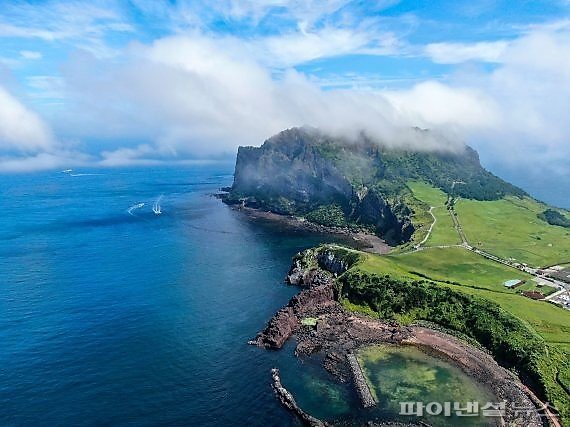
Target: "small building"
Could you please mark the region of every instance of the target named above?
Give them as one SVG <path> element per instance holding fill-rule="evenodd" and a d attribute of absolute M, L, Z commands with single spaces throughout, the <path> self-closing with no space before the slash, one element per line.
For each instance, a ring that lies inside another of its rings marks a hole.
<path fill-rule="evenodd" d="M 509 280 L 505 281 L 503 285 L 508 288 L 511 289 L 513 289 L 519 286 L 523 283 L 523 280 L 517 279 L 511 279 L 513 280 Z"/>
<path fill-rule="evenodd" d="M 521 293 L 526 297 L 536 300 L 539 300 L 544 299 L 544 295 L 542 293 L 534 291 L 525 291 Z"/>

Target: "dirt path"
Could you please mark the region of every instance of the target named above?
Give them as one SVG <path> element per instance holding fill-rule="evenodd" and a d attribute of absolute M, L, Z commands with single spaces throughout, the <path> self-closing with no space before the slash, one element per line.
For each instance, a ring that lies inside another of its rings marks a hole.
<path fill-rule="evenodd" d="M 433 213 L 433 208 L 434 210 L 435 206 L 431 206 L 428 212 L 429 212 L 433 219 L 433 221 L 429 228 L 427 233 L 423 240 L 419 242 L 417 246 L 420 247 L 427 242 L 437 221 L 436 217 Z"/>

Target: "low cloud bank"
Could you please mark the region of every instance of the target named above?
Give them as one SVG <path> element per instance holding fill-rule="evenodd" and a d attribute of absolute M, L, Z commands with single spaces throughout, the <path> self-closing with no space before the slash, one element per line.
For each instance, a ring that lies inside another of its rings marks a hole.
<path fill-rule="evenodd" d="M 237 145 L 258 145 L 266 138 L 288 127 L 307 125 L 350 136 L 363 129 L 385 143 L 419 149 L 452 149 L 465 140 L 480 150 L 483 157 L 501 158 L 504 163 L 564 172 L 566 159 L 570 156 L 570 122 L 566 117 L 570 107 L 570 29 L 566 25 L 533 29 L 518 39 L 503 43 L 479 43 L 475 45 L 434 46 L 425 53 L 444 63 L 456 63 L 474 58 L 495 63 L 494 71 L 485 72 L 466 67 L 444 81 L 425 81 L 405 90 L 345 89 L 324 90 L 307 76 L 292 69 L 277 72 L 261 59 L 260 53 L 271 44 L 228 37 L 215 37 L 201 32 L 163 38 L 148 44 L 131 44 L 117 60 L 110 61 L 84 52 L 78 53 L 63 67 L 65 108 L 48 124 L 0 86 L 0 170 L 9 170 L 59 167 L 65 163 L 90 163 L 108 166 L 178 159 L 203 158 L 234 153 Z M 413 126 L 433 129 L 445 137 L 428 139 L 414 137 Z M 80 142 L 70 146 L 53 138 L 54 133 L 75 141 L 99 141 L 95 144 Z M 297 54 L 291 50 L 300 43 L 296 41 L 284 54 L 288 58 Z"/>

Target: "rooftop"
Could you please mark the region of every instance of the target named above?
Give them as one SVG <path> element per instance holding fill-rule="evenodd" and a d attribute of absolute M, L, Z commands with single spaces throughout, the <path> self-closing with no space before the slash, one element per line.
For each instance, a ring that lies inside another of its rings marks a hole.
<path fill-rule="evenodd" d="M 512 279 L 504 282 L 504 286 L 510 288 L 512 288 L 522 283 L 522 280 L 518 279 Z"/>

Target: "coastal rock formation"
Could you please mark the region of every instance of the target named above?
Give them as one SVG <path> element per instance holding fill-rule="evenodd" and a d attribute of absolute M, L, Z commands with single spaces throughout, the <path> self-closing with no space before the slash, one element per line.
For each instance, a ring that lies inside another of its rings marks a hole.
<path fill-rule="evenodd" d="M 307 287 L 312 286 L 323 285 L 331 282 L 334 276 L 337 276 L 347 271 L 350 266 L 350 262 L 338 257 L 330 250 L 307 255 L 310 257 L 308 262 L 303 258 L 306 254 L 300 254 L 295 258 L 286 278 L 288 284 Z"/>
<path fill-rule="evenodd" d="M 286 279 L 289 284 L 307 287 L 296 295 L 272 317 L 263 331 L 259 333 L 255 339 L 250 341 L 250 344 L 276 349 L 281 348 L 287 339 L 299 328 L 302 318 L 327 313 L 342 311 L 339 303 L 335 300 L 334 283 L 334 276 L 345 272 L 354 260 L 346 259 L 336 256 L 332 250 L 320 251 L 312 251 L 308 250 L 296 256 Z"/>
<path fill-rule="evenodd" d="M 515 376 L 499 365 L 485 352 L 443 332 L 416 326 L 402 326 L 393 321 L 387 322 L 349 312 L 334 299 L 335 274 L 341 274 L 354 263 L 352 251 L 337 251 L 333 245 L 306 251 L 296 256 L 290 273 L 293 277 L 289 282 L 298 282 L 307 287 L 294 297 L 273 317 L 264 330 L 250 343 L 274 349 L 280 348 L 293 333 L 297 342 L 295 353 L 298 357 L 309 357 L 318 353 L 322 359 L 322 367 L 342 382 L 352 381 L 363 407 L 372 407 L 375 403 L 354 353 L 363 347 L 378 344 L 414 345 L 454 363 L 482 384 L 486 385 L 498 400 L 512 403 L 502 418 L 497 420 L 497 425 L 519 425 L 538 427 L 542 424 L 537 412 L 532 410 L 535 406 L 528 390 Z M 274 375 L 274 388 L 282 403 L 296 414 L 308 425 L 323 425 L 302 411 L 296 404 L 292 395 L 283 388 L 275 370 Z M 513 408 L 530 408 L 530 411 L 517 411 Z M 328 266 L 334 271 L 318 272 Z M 395 425 L 388 423 L 372 423 L 368 425 Z M 308 318 L 311 322 L 302 322 Z"/>
<path fill-rule="evenodd" d="M 292 265 L 292 266 L 286 278 L 286 282 L 291 285 L 302 286 L 308 287 L 314 285 L 329 284 L 332 278 L 330 273 L 319 268 L 305 268 L 297 262 Z"/>
<path fill-rule="evenodd" d="M 351 266 L 350 262 L 337 256 L 333 252 L 329 251 L 323 251 L 317 253 L 317 261 L 321 271 L 331 273 L 335 275 L 339 275 L 347 271 L 350 266 Z"/>
<path fill-rule="evenodd" d="M 282 385 L 278 369 L 274 368 L 272 371 L 272 386 L 278 398 L 283 405 L 297 415 L 304 425 L 312 427 L 324 427 L 328 425 L 302 410 L 297 404 L 292 394 Z"/>
<path fill-rule="evenodd" d="M 301 292 L 293 297 L 286 306 L 280 309 L 272 318 L 266 327 L 250 344 L 276 349 L 281 348 L 285 342 L 292 334 L 296 332 L 300 324 L 302 318 L 324 310 L 330 307 L 338 304 L 334 299 L 334 295 L 332 283 L 328 283 L 323 285 L 314 286 Z"/>
<path fill-rule="evenodd" d="M 337 228 L 365 229 L 375 233 L 392 246 L 408 241 L 415 230 L 412 220 L 414 206 L 410 205 L 411 193 L 407 185 L 408 180 L 421 180 L 462 197 L 483 200 L 495 200 L 507 194 L 524 195 L 523 191 L 501 180 L 481 167 L 477 153 L 472 149 L 460 143 L 438 144 L 447 149 L 436 151 L 419 151 L 397 150 L 385 142 L 372 140 L 363 133 L 354 141 L 325 134 L 315 129 L 305 127 L 288 129 L 266 140 L 261 147 L 239 147 L 237 157 L 233 185 L 223 201 L 284 215 L 301 216 L 314 223 Z M 413 128 L 407 137 L 412 141 L 423 140 L 427 143 L 435 139 L 444 140 L 443 136 L 427 131 Z M 463 185 L 453 186 L 456 181 Z"/>
<path fill-rule="evenodd" d="M 376 402 L 372 394 L 359 364 L 356 357 L 352 352 L 347 355 L 348 364 L 352 372 L 354 384 L 363 406 L 366 408 L 371 407 L 376 405 Z"/>

